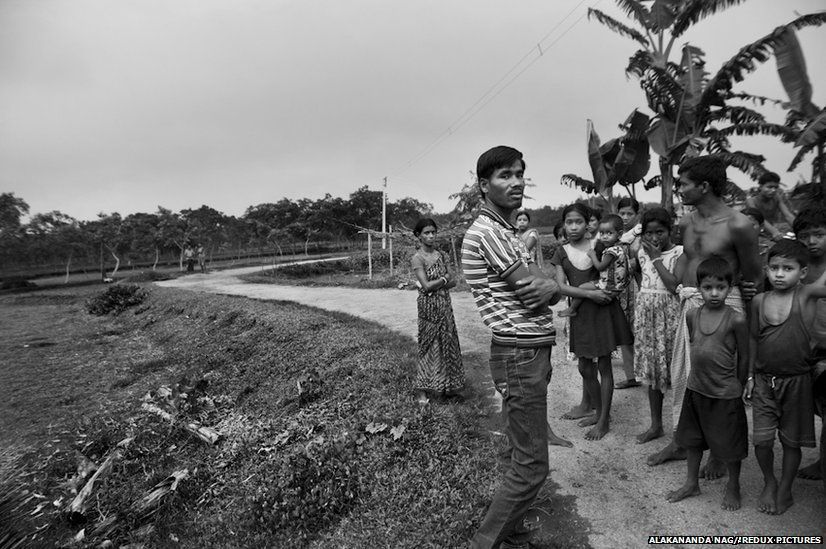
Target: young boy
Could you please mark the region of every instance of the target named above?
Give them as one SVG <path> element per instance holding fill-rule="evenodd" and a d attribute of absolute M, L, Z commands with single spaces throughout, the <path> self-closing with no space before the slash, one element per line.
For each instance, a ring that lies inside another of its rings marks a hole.
<path fill-rule="evenodd" d="M 776 241 L 784 237 L 782 228 L 787 228 L 793 223 L 794 215 L 780 189 L 780 178 L 776 173 L 767 172 L 759 177 L 757 192 L 746 200 L 746 207 L 759 209 L 765 219 L 761 226 L 768 234 L 770 238 Z"/>
<path fill-rule="evenodd" d="M 588 257 L 600 274 L 599 281 L 582 284 L 579 288 L 588 289 L 599 289 L 619 293 L 627 287 L 630 281 L 629 254 L 627 245 L 620 244 L 619 239 L 622 234 L 623 222 L 622 218 L 615 214 L 608 214 L 601 219 L 598 226 L 598 235 L 602 248 L 601 257 L 597 249 L 593 248 L 587 252 Z M 569 317 L 576 316 L 578 308 L 582 302 L 582 298 L 573 298 L 569 307 L 559 313 L 559 317 Z"/>
<path fill-rule="evenodd" d="M 687 471 L 685 485 L 667 495 L 668 502 L 676 502 L 700 493 L 698 478 L 703 451 L 709 449 L 716 458 L 725 463 L 729 477 L 721 507 L 726 510 L 737 510 L 741 507 L 740 485 L 739 480 L 742 460 L 748 455 L 747 418 L 741 397 L 748 368 L 748 329 L 745 319 L 725 302 L 733 283 L 734 274 L 731 266 L 724 258 L 713 256 L 699 263 L 696 273 L 698 285 L 704 304 L 686 314 L 690 345 L 691 370 L 675 435 L 675 442 L 687 451 Z"/>
<path fill-rule="evenodd" d="M 801 447 L 814 447 L 814 403 L 812 383 L 812 367 L 809 361 L 811 340 L 810 327 L 814 323 L 816 299 L 826 297 L 825 274 L 812 284 L 804 285 L 800 282 L 807 274 L 809 251 L 800 241 L 783 239 L 769 250 L 766 271 L 773 290 L 756 295 L 751 304 L 750 325 L 751 337 L 749 375 L 743 395 L 745 400 L 751 400 L 753 408 L 753 440 L 757 460 L 764 477 L 764 487 L 759 499 L 758 510 L 768 514 L 782 514 L 794 503 L 791 489 L 801 461 Z M 773 446 L 777 430 L 783 450 L 782 470 L 779 485 L 774 474 L 774 459 Z"/>
<path fill-rule="evenodd" d="M 807 247 L 810 255 L 810 261 L 806 275 L 802 281 L 805 285 L 813 283 L 826 271 L 826 209 L 821 206 L 810 206 L 801 211 L 794 221 L 792 227 L 797 239 Z M 826 300 L 822 299 L 817 302 L 814 324 L 812 325 L 813 347 L 813 354 L 810 360 L 814 369 L 813 375 L 814 385 L 815 411 L 823 420 L 826 407 Z M 822 480 L 826 490 L 826 451 L 823 445 L 826 432 L 826 422 L 822 422 L 820 441 L 820 458 L 815 462 L 799 470 L 798 477 L 811 480 Z"/>

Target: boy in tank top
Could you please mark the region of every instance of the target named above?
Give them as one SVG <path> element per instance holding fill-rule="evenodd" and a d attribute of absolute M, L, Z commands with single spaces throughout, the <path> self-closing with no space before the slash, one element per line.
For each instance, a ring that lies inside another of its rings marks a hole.
<path fill-rule="evenodd" d="M 782 514 L 794 503 L 791 489 L 801 461 L 801 447 L 815 447 L 812 376 L 810 327 L 814 322 L 817 299 L 826 297 L 826 272 L 814 283 L 807 285 L 800 284 L 807 273 L 809 253 L 805 245 L 798 241 L 783 239 L 768 251 L 766 273 L 773 290 L 756 295 L 751 305 L 750 328 L 753 351 L 749 366 L 749 375 L 744 392 L 744 399 L 751 400 L 753 408 L 753 442 L 755 446 L 755 455 L 764 477 L 764 487 L 759 499 L 758 510 L 768 514 Z M 774 474 L 774 459 L 773 446 L 776 432 L 779 437 L 783 450 L 782 470 L 779 484 Z"/>
<path fill-rule="evenodd" d="M 725 303 L 735 277 L 732 267 L 723 257 L 713 256 L 699 263 L 696 273 L 698 286 L 704 304 L 686 314 L 692 367 L 689 376 L 674 440 L 687 453 L 687 471 L 685 485 L 667 494 L 669 502 L 676 502 L 699 494 L 699 471 L 703 452 L 707 449 L 727 466 L 728 480 L 721 507 L 726 510 L 740 509 L 741 501 L 739 478 L 742 460 L 748 455 L 748 430 L 744 404 L 741 398 L 748 367 L 748 329 L 744 316 Z"/>

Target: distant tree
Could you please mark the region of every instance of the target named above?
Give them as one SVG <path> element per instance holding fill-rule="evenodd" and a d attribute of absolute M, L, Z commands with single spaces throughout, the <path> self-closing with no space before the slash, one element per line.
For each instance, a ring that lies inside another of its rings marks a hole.
<path fill-rule="evenodd" d="M 29 205 L 21 198 L 15 197 L 13 193 L 2 193 L 0 196 L 0 238 L 12 235 L 18 231 L 21 227 L 21 218 L 29 213 Z"/>
<path fill-rule="evenodd" d="M 199 244 L 204 245 L 212 252 L 216 246 L 220 244 L 226 236 L 225 229 L 227 218 L 223 213 L 203 204 L 200 208 L 194 210 L 190 209 L 181 210 L 181 216 L 186 222 L 191 229 L 191 238 L 197 240 Z"/>
<path fill-rule="evenodd" d="M 65 278 L 64 283 L 68 283 L 71 265 L 74 258 L 78 256 L 84 256 L 89 252 L 91 243 L 88 233 L 82 230 L 79 222 L 72 217 L 57 211 L 35 214 L 24 228 L 25 233 L 30 240 L 29 248 L 30 252 L 39 254 L 43 260 L 59 259 L 65 266 Z"/>
<path fill-rule="evenodd" d="M 161 228 L 161 219 L 157 214 L 143 213 L 136 213 L 128 216 L 124 219 L 124 231 L 130 252 L 138 257 L 154 256 L 154 260 L 152 270 L 156 269 L 162 249 L 166 246 L 164 240 Z"/>
<path fill-rule="evenodd" d="M 388 204 L 388 209 L 387 216 L 390 223 L 411 229 L 421 217 L 429 217 L 433 212 L 433 208 L 432 204 L 426 203 L 410 197 L 406 197 Z"/>
<path fill-rule="evenodd" d="M 116 212 L 108 214 L 102 212 L 98 214 L 98 219 L 84 224 L 84 229 L 93 236 L 95 242 L 102 246 L 110 253 L 115 260 L 115 266 L 111 274 L 115 275 L 119 268 L 122 254 L 128 250 L 128 240 L 125 238 L 123 220 L 119 213 Z"/>
<path fill-rule="evenodd" d="M 175 213 L 168 209 L 159 206 L 156 214 L 158 218 L 159 237 L 163 245 L 173 247 L 178 251 L 179 269 L 183 270 L 184 251 L 191 237 L 191 228 L 186 221 L 179 213 Z"/>

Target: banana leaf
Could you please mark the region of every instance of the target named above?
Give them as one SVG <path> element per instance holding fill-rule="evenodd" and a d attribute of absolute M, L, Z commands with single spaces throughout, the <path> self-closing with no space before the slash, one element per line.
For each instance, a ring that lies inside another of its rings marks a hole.
<path fill-rule="evenodd" d="M 587 142 L 588 158 L 594 179 L 595 191 L 599 193 L 604 192 L 608 185 L 608 177 L 600 149 L 600 140 L 594 128 L 592 121 L 589 119 L 587 122 Z"/>
<path fill-rule="evenodd" d="M 782 34 L 780 39 L 775 48 L 775 55 L 778 74 L 782 84 L 790 100 L 790 108 L 810 118 L 817 116 L 818 109 L 812 102 L 812 86 L 807 73 L 805 59 L 794 29 L 789 27 Z"/>
<path fill-rule="evenodd" d="M 816 145 L 819 142 L 826 141 L 826 108 L 818 113 L 813 118 L 802 131 L 795 144 L 795 147 L 803 147 Z"/>
<path fill-rule="evenodd" d="M 647 135 L 648 142 L 652 150 L 661 157 L 669 157 L 686 144 L 690 139 L 692 135 L 688 133 L 684 130 L 682 124 L 675 133 L 675 125 L 672 121 L 662 118 L 657 118 L 650 124 Z"/>

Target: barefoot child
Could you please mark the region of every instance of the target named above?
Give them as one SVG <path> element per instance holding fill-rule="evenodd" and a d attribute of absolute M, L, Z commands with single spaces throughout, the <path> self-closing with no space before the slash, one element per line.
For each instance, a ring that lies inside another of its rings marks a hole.
<path fill-rule="evenodd" d="M 823 443 L 826 438 L 826 423 L 823 419 L 826 408 L 826 299 L 822 299 L 817 302 L 815 320 L 812 327 L 813 349 L 811 360 L 814 370 L 813 374 L 814 384 L 815 410 L 821 418 L 820 449 L 820 459 L 800 469 L 798 477 L 810 480 L 822 480 L 826 489 L 826 450 Z M 802 281 L 805 285 L 813 283 L 826 271 L 826 208 L 819 206 L 811 206 L 802 210 L 795 219 L 792 227 L 797 239 L 807 247 L 810 254 L 810 261 L 806 275 Z"/>
<path fill-rule="evenodd" d="M 751 305 L 750 329 L 752 341 L 749 377 L 742 396 L 753 405 L 753 440 L 757 460 L 763 474 L 765 484 L 759 500 L 758 510 L 768 514 L 782 514 L 794 503 L 791 489 L 801 461 L 801 447 L 815 447 L 814 420 L 814 402 L 812 382 L 812 365 L 808 360 L 811 350 L 810 326 L 814 324 L 816 300 L 826 296 L 826 272 L 814 283 L 806 285 L 800 283 L 807 273 L 809 253 L 805 245 L 798 241 L 783 239 L 768 251 L 767 275 L 773 289 L 756 296 Z M 774 457 L 773 448 L 776 431 L 779 437 L 783 450 L 782 470 L 779 485 L 774 474 Z"/>
<path fill-rule="evenodd" d="M 697 265 L 697 281 L 704 304 L 686 314 L 692 366 L 674 440 L 687 451 L 687 472 L 685 485 L 668 494 L 668 501 L 674 502 L 700 494 L 698 478 L 703 451 L 709 449 L 717 459 L 725 463 L 729 477 L 721 507 L 726 510 L 739 510 L 741 503 L 739 478 L 742 461 L 748 454 L 747 422 L 744 404 L 741 397 L 748 367 L 748 329 L 744 317 L 724 302 L 733 284 L 733 270 L 728 262 L 720 257 L 712 257 Z"/>
<path fill-rule="evenodd" d="M 588 290 L 598 289 L 619 294 L 628 286 L 630 280 L 628 251 L 626 247 L 618 244 L 622 229 L 622 219 L 614 214 L 608 214 L 600 221 L 598 231 L 599 238 L 604 247 L 601 259 L 593 248 L 586 253 L 594 266 L 599 272 L 599 279 L 596 283 L 592 282 L 586 282 L 579 287 Z M 567 309 L 559 313 L 559 317 L 571 317 L 576 315 L 583 298 L 574 298 Z"/>
<path fill-rule="evenodd" d="M 674 344 L 674 327 L 678 322 L 680 304 L 675 295 L 678 279 L 675 273 L 683 251 L 682 247 L 671 242 L 672 217 L 664 208 L 654 208 L 645 212 L 642 217 L 642 248 L 637 255 L 641 273 L 641 286 L 636 299 L 635 310 L 637 330 L 634 344 L 635 366 L 635 377 L 640 379 L 647 385 L 651 420 L 650 428 L 637 436 L 637 443 L 644 443 L 663 436 L 662 410 L 664 393 L 670 389 L 670 374 L 671 350 Z"/>
<path fill-rule="evenodd" d="M 579 286 L 595 278 L 596 270 L 589 254 L 591 247 L 585 236 L 591 209 L 580 203 L 573 203 L 563 209 L 562 216 L 568 242 L 557 250 L 551 260 L 556 268 L 556 277 L 563 295 L 576 298 L 584 298 L 577 315 L 570 319 L 570 350 L 577 358 L 579 371 L 583 379 L 584 392 L 581 403 L 563 417 L 567 418 L 584 417 L 579 426 L 594 426 L 584 435 L 587 440 L 599 440 L 606 435 L 610 427 L 610 413 L 613 395 L 613 375 L 611 363 L 611 354 L 618 345 L 633 345 L 633 335 L 622 311 L 612 292 L 596 289 L 584 289 Z M 590 414 L 591 405 L 596 409 L 596 414 Z"/>

